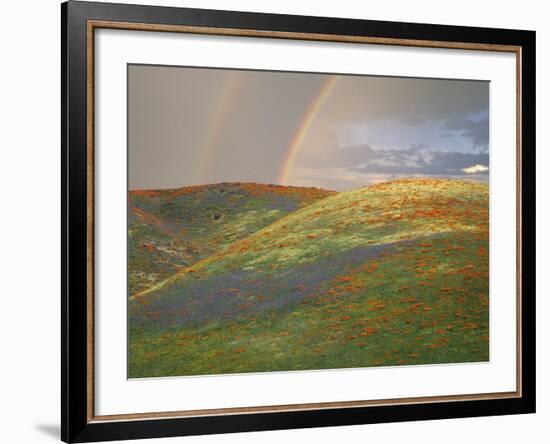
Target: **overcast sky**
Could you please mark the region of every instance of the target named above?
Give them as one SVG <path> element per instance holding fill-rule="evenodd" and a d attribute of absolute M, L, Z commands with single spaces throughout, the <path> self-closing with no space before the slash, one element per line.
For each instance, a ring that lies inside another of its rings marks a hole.
<path fill-rule="evenodd" d="M 329 82 L 330 75 L 314 74 L 130 65 L 129 70 L 128 124 L 129 144 L 129 189 L 154 189 L 223 182 L 255 182 L 318 187 L 337 190 L 346 190 L 400 177 L 425 176 L 488 180 L 489 158 L 489 82 L 358 76 L 338 76 Z"/>

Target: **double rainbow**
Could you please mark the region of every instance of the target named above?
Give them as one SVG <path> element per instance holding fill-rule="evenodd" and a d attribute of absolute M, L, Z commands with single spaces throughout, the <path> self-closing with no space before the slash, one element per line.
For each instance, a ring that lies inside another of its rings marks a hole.
<path fill-rule="evenodd" d="M 200 180 L 204 172 L 210 167 L 216 154 L 216 149 L 220 140 L 221 131 L 228 123 L 227 118 L 231 113 L 234 102 L 246 83 L 244 74 L 235 70 L 224 80 L 218 100 L 217 106 L 213 107 L 213 111 L 199 151 L 200 155 L 195 161 L 194 169 L 196 178 Z M 277 182 L 282 185 L 286 185 L 297 154 L 318 114 L 337 83 L 340 76 L 330 75 L 324 81 L 300 120 L 291 138 L 284 155 L 282 165 L 279 171 Z"/>

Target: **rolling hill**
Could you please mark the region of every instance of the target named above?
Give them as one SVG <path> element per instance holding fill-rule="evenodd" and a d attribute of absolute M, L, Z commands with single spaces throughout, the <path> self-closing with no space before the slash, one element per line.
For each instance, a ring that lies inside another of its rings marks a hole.
<path fill-rule="evenodd" d="M 245 237 L 297 209 L 334 193 L 322 189 L 239 183 L 221 184 L 186 187 L 175 189 L 130 191 L 128 206 L 129 260 L 129 294 L 135 295 L 197 261 L 210 255 L 232 242 Z"/>
<path fill-rule="evenodd" d="M 489 358 L 488 325 L 488 184 L 438 179 L 412 179 L 384 183 L 348 192 L 328 195 L 266 223 L 250 224 L 249 234 L 215 245 L 192 263 L 132 298 L 129 303 L 129 377 L 136 377 L 359 367 L 387 365 L 485 361 Z M 222 225 L 211 238 L 223 237 L 224 229 Z M 187 222 L 187 231 L 198 222 Z"/>

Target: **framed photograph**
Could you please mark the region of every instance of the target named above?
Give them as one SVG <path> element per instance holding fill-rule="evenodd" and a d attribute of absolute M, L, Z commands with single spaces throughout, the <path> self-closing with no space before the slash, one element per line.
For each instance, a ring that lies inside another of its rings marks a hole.
<path fill-rule="evenodd" d="M 80 442 L 526 413 L 535 412 L 535 32 L 526 31 L 68 1 L 62 5 L 62 401 L 62 440 Z"/>

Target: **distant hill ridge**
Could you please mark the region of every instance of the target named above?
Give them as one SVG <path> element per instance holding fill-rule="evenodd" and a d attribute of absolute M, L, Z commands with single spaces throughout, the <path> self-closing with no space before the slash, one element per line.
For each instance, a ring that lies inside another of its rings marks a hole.
<path fill-rule="evenodd" d="M 143 189 L 131 190 L 128 192 L 132 195 L 152 196 L 165 195 L 176 196 L 182 194 L 189 194 L 214 190 L 241 190 L 246 191 L 252 194 L 257 194 L 272 193 L 285 195 L 294 194 L 305 196 L 309 194 L 323 196 L 327 194 L 334 194 L 338 192 L 317 187 L 285 186 L 286 185 L 255 183 L 251 182 L 219 182 L 221 183 L 204 184 L 171 188 L 155 189 Z"/>
<path fill-rule="evenodd" d="M 129 294 L 133 295 L 150 287 L 180 270 L 213 253 L 228 244 L 246 236 L 301 207 L 336 192 L 316 188 L 240 183 L 221 183 L 215 184 L 156 190 L 140 190 L 130 191 L 128 196 L 129 260 Z"/>

